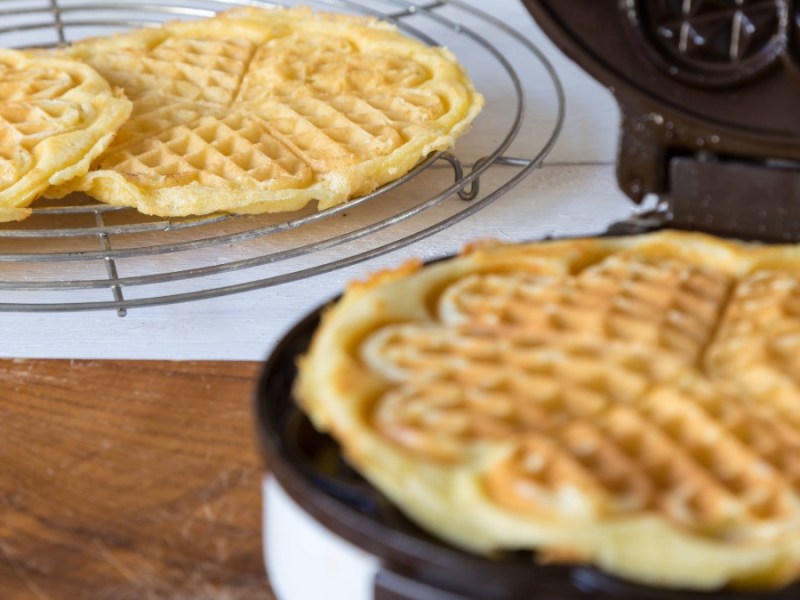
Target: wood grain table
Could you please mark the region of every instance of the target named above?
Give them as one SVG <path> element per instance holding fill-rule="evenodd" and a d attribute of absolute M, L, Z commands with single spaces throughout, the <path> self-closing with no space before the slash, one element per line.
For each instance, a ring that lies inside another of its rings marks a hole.
<path fill-rule="evenodd" d="M 259 366 L 256 362 L 72 361 L 32 360 L 0 360 L 0 600 L 102 599 L 248 600 L 273 599 L 263 567 L 261 547 L 261 483 L 263 468 L 257 450 L 251 416 L 251 394 Z"/>

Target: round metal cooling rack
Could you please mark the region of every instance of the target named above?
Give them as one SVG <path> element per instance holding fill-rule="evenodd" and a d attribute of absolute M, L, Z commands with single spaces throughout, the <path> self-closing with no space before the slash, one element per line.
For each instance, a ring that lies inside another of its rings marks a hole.
<path fill-rule="evenodd" d="M 487 101 L 483 112 L 494 111 L 491 125 L 480 115 L 469 133 L 458 141 L 458 151 L 431 155 L 405 176 L 368 195 L 324 211 L 309 209 L 282 215 L 221 215 L 174 219 L 148 217 L 132 209 L 99 204 L 79 194 L 60 201 L 36 201 L 32 217 L 18 223 L 0 224 L 0 310 L 23 312 L 116 309 L 123 316 L 128 308 L 202 299 L 266 287 L 317 275 L 389 252 L 440 231 L 473 214 L 508 191 L 539 166 L 556 141 L 564 116 L 564 95 L 558 76 L 540 51 L 514 29 L 494 17 L 459 1 L 412 2 L 407 0 L 332 0 L 302 3 L 316 9 L 376 16 L 391 22 L 407 34 L 424 42 L 449 47 L 458 57 L 471 56 L 464 64 Z M 132 27 L 150 26 L 172 19 L 202 18 L 235 5 L 280 5 L 288 3 L 225 0 L 209 1 L 173 0 L 168 3 L 105 3 L 74 0 L 0 0 L 0 47 L 52 47 L 89 36 L 113 33 Z M 536 99 L 527 98 L 521 77 L 537 82 Z M 486 80 L 474 77 L 480 71 Z"/>

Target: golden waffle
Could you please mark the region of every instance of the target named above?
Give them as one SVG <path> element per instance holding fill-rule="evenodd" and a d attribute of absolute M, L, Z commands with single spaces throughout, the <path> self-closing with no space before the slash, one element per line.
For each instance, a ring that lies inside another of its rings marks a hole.
<path fill-rule="evenodd" d="M 0 50 L 0 221 L 20 220 L 31 214 L 27 206 L 49 186 L 61 184 L 88 171 L 92 160 L 107 147 L 117 129 L 131 112 L 131 102 L 117 96 L 108 84 L 90 67 L 75 60 L 35 57 L 11 50 Z"/>
<path fill-rule="evenodd" d="M 96 161 L 90 174 L 48 192 L 57 197 L 79 189 L 106 203 L 134 206 L 148 215 L 177 216 L 224 211 L 246 213 L 296 210 L 317 199 L 320 210 L 366 193 L 405 174 L 429 153 L 448 148 L 469 126 L 484 102 L 450 52 L 403 37 L 391 25 L 370 19 L 312 13 L 303 9 L 249 9 L 232 10 L 203 21 L 170 23 L 160 27 L 78 43 L 67 52 L 86 61 L 135 101 L 132 118 L 124 125 L 112 146 Z"/>
<path fill-rule="evenodd" d="M 350 462 L 414 520 L 453 544 L 478 552 L 536 548 L 539 559 L 589 562 L 620 576 L 655 585 L 702 589 L 733 586 L 771 587 L 794 580 L 800 573 L 800 248 L 792 246 L 748 246 L 697 234 L 665 232 L 641 236 L 474 248 L 456 259 L 421 268 L 412 265 L 351 287 L 341 302 L 326 314 L 301 365 L 296 394 L 316 425 L 336 436 Z"/>

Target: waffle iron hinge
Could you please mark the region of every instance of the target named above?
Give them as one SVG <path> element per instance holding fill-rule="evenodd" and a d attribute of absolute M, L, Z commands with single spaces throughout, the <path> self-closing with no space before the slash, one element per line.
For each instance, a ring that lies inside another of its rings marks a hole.
<path fill-rule="evenodd" d="M 694 229 L 753 240 L 800 242 L 800 166 L 779 166 L 768 161 L 759 163 L 728 159 L 715 159 L 696 155 L 695 157 L 675 157 L 669 160 L 668 202 L 671 221 L 676 227 Z"/>
<path fill-rule="evenodd" d="M 639 203 L 649 194 L 659 196 L 660 218 L 664 227 L 693 230 L 750 240 L 800 242 L 800 162 L 759 156 L 725 153 L 726 145 L 717 135 L 697 135 L 697 129 L 692 128 L 692 138 L 686 135 L 687 128 L 657 113 L 631 109 L 623 105 L 617 176 L 620 187 L 634 202 Z"/>

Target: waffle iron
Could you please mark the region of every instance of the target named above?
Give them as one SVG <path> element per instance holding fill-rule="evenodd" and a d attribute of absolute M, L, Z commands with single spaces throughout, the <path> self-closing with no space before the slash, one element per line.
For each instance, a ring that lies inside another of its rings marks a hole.
<path fill-rule="evenodd" d="M 564 52 L 614 93 L 622 111 L 617 166 L 618 185 L 636 205 L 655 197 L 655 208 L 612 225 L 604 235 L 638 234 L 662 228 L 697 230 L 725 237 L 768 242 L 800 241 L 800 109 L 800 8 L 785 0 L 522 0 L 539 25 Z M 265 560 L 279 600 L 610 600 L 798 600 L 800 583 L 771 592 L 714 591 L 698 592 L 647 587 L 624 581 L 585 565 L 538 565 L 532 552 L 511 552 L 487 558 L 460 551 L 420 530 L 345 463 L 334 440 L 316 431 L 291 398 L 296 360 L 307 348 L 323 307 L 302 319 L 276 347 L 263 368 L 255 399 L 258 434 L 271 477 L 265 483 Z"/>
<path fill-rule="evenodd" d="M 539 25 L 567 55 L 614 93 L 622 113 L 617 162 L 618 185 L 637 204 L 650 195 L 659 197 L 661 222 L 671 227 L 766 241 L 798 241 L 800 235 L 800 6 L 786 0 L 522 0 Z"/>

